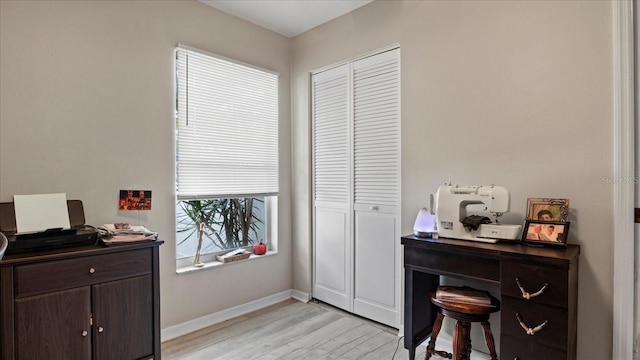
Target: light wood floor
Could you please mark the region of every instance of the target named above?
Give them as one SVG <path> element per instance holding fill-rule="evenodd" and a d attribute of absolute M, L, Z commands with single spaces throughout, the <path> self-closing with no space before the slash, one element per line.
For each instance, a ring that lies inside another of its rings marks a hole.
<path fill-rule="evenodd" d="M 162 359 L 167 360 L 248 360 L 252 359 L 269 360 L 285 360 L 289 359 L 320 360 L 338 359 L 351 360 L 408 360 L 408 352 L 403 346 L 403 341 L 397 335 L 397 330 L 352 315 L 326 305 L 313 303 L 302 303 L 295 300 L 288 300 L 262 310 L 236 318 L 162 344 Z M 418 348 L 416 359 L 424 359 L 424 348 Z"/>

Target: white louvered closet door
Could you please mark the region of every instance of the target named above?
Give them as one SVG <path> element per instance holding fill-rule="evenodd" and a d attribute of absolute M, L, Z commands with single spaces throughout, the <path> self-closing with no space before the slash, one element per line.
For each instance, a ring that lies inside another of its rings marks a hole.
<path fill-rule="evenodd" d="M 399 49 L 394 49 L 312 75 L 313 167 L 313 227 L 314 261 L 313 297 L 346 310 L 394 327 L 399 327 L 400 277 L 399 207 L 400 191 L 400 128 Z"/>
<path fill-rule="evenodd" d="M 354 134 L 353 149 L 354 171 L 354 225 L 355 229 L 354 268 L 354 313 L 394 327 L 399 327 L 400 275 L 399 219 L 400 185 L 400 93 L 399 48 L 354 62 L 353 67 L 353 130 Z"/>
<path fill-rule="evenodd" d="M 348 311 L 352 311 L 353 275 L 352 264 L 353 250 L 351 216 L 352 209 L 351 200 L 351 138 L 350 123 L 351 105 L 349 100 L 351 95 L 351 86 L 348 64 L 313 75 L 312 81 L 313 165 L 313 193 L 314 197 L 313 226 L 314 239 L 313 284 L 313 297 Z"/>

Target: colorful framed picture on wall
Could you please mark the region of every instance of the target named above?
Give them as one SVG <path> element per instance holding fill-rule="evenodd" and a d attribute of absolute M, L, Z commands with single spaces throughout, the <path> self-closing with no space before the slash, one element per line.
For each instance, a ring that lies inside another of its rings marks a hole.
<path fill-rule="evenodd" d="M 143 210 L 151 210 L 151 191 L 147 190 L 119 190 L 119 204 L 118 211 Z"/>
<path fill-rule="evenodd" d="M 569 199 L 545 198 L 527 198 L 527 211 L 526 220 L 546 221 L 568 222 L 569 204 Z"/>

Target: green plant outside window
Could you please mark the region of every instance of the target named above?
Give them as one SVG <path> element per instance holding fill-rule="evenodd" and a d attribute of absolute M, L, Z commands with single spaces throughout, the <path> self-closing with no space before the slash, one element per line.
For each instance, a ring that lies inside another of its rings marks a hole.
<path fill-rule="evenodd" d="M 179 201 L 177 211 L 178 253 L 185 257 L 195 255 L 194 244 L 198 243 L 201 236 L 201 242 L 197 247 L 203 249 L 201 253 L 214 253 L 242 247 L 246 247 L 264 240 L 264 198 L 220 198 L 222 199 L 191 200 Z"/>

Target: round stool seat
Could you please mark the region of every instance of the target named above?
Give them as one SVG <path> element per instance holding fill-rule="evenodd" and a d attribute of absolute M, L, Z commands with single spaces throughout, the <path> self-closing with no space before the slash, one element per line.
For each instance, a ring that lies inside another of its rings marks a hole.
<path fill-rule="evenodd" d="M 485 321 L 484 318 L 488 319 L 490 314 L 500 310 L 500 303 L 496 298 L 490 295 L 489 296 L 491 300 L 491 304 L 477 304 L 452 300 L 438 299 L 432 292 L 430 295 L 430 301 L 446 313 L 445 315 L 449 316 L 457 320 L 458 317 L 468 319 L 468 321 L 475 322 Z"/>
<path fill-rule="evenodd" d="M 465 360 L 469 359 L 471 350 L 470 331 L 471 323 L 476 322 L 481 322 L 484 332 L 485 338 L 490 354 L 492 360 L 497 360 L 497 355 L 495 349 L 495 345 L 489 322 L 490 314 L 499 311 L 500 307 L 500 301 L 486 292 L 478 291 L 478 295 L 488 296 L 490 300 L 490 304 L 473 303 L 451 299 L 445 299 L 439 298 L 433 293 L 429 294 L 431 303 L 438 307 L 439 311 L 433 326 L 431 338 L 428 345 L 425 359 L 430 359 L 432 354 L 436 354 L 445 358 L 457 360 Z M 453 354 L 442 351 L 435 350 L 435 342 L 438 334 L 441 328 L 444 315 L 456 320 L 454 329 L 453 344 Z M 467 292 L 476 290 L 466 287 L 463 289 Z"/>

